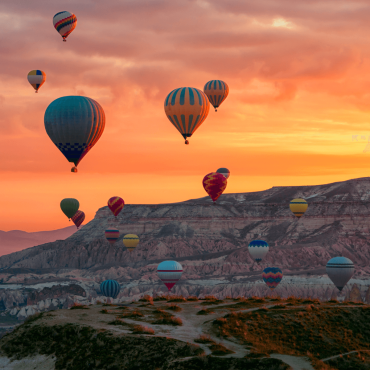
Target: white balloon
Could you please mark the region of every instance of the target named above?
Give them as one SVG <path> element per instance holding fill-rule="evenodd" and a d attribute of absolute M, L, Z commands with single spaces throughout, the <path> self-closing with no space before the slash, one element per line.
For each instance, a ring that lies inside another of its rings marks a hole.
<path fill-rule="evenodd" d="M 341 291 L 347 283 L 353 276 L 355 270 L 353 262 L 349 259 L 345 257 L 335 257 L 328 261 L 326 267 L 326 271 L 329 277 L 337 288 Z"/>
<path fill-rule="evenodd" d="M 253 259 L 259 264 L 268 252 L 269 248 L 268 243 L 262 240 L 254 240 L 249 244 L 248 249 L 250 254 Z"/>

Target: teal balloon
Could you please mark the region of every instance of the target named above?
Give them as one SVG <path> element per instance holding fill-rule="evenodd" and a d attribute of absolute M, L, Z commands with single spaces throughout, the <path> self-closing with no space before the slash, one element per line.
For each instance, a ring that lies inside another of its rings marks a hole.
<path fill-rule="evenodd" d="M 102 107 L 95 101 L 87 97 L 79 96 L 65 96 L 55 100 L 47 107 L 44 118 L 45 130 L 52 141 L 67 159 L 68 161 L 74 163 L 76 167 L 82 159 L 91 149 L 97 142 L 103 133 L 105 126 L 105 115 Z"/>

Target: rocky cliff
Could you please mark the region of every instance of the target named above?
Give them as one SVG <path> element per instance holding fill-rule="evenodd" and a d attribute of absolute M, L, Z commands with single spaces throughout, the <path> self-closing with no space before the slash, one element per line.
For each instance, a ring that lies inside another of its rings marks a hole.
<path fill-rule="evenodd" d="M 175 287 L 174 292 L 186 294 L 246 295 L 251 294 L 269 294 L 261 279 L 261 270 L 267 266 L 280 266 L 285 275 L 279 294 L 330 297 L 335 293 L 332 283 L 325 277 L 325 263 L 333 256 L 342 255 L 351 259 L 356 265 L 355 281 L 364 297 L 369 284 L 370 266 L 369 228 L 370 214 L 370 178 L 361 178 L 343 182 L 314 186 L 276 187 L 260 192 L 221 195 L 215 206 L 208 197 L 172 204 L 148 205 L 126 205 L 120 215 L 114 220 L 107 206 L 99 209 L 94 219 L 66 240 L 49 243 L 5 256 L 0 257 L 0 278 L 3 283 L 30 283 L 60 279 L 90 282 L 92 290 L 99 291 L 98 283 L 107 278 L 114 278 L 122 284 L 122 295 L 133 296 L 144 293 L 164 291 L 156 273 L 156 265 L 163 260 L 175 259 L 183 265 L 184 271 L 181 281 Z M 255 238 L 265 239 L 270 244 L 270 252 L 260 266 L 253 263 L 247 248 L 248 243 Z M 310 203 L 306 214 L 299 221 L 289 211 L 289 200 L 302 196 Z M 127 233 L 134 233 L 140 236 L 140 245 L 130 254 L 122 244 L 122 236 Z M 113 247 L 105 239 L 104 232 L 107 227 L 117 227 L 122 234 Z"/>

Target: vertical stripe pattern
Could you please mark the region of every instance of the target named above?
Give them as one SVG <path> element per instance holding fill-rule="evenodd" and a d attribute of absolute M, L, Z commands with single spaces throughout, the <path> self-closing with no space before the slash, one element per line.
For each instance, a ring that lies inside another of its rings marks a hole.
<path fill-rule="evenodd" d="M 192 136 L 192 135 L 204 121 L 207 117 L 209 112 L 209 102 L 206 96 L 202 91 L 195 88 L 187 87 L 184 87 L 173 90 L 166 98 L 164 104 L 165 113 L 170 121 L 185 139 Z"/>
<path fill-rule="evenodd" d="M 45 112 L 44 121 L 46 131 L 52 141 L 63 154 L 69 162 L 73 162 L 77 166 L 78 164 L 97 142 L 103 133 L 105 126 L 105 115 L 102 107 L 95 100 L 82 96 L 66 96 L 54 100 L 48 107 Z"/>
<path fill-rule="evenodd" d="M 67 11 L 63 11 L 54 15 L 53 20 L 53 24 L 55 28 L 63 38 L 63 41 L 66 41 L 66 39 L 70 33 L 74 30 L 77 24 L 77 19 L 75 15 Z"/>
<path fill-rule="evenodd" d="M 117 281 L 113 280 L 104 280 L 100 285 L 100 290 L 104 296 L 113 298 L 114 299 L 117 297 L 120 291 L 120 285 Z"/>
<path fill-rule="evenodd" d="M 227 97 L 229 93 L 229 88 L 227 84 L 223 81 L 219 80 L 212 80 L 208 82 L 207 82 L 204 87 L 204 92 L 207 96 L 210 102 L 216 110 Z"/>

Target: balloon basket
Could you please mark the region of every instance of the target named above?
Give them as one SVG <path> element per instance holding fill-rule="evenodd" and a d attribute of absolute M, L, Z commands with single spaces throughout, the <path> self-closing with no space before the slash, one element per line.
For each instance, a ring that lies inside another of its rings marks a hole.
<path fill-rule="evenodd" d="M 35 92 L 36 93 L 38 93 L 37 89 Z"/>
<path fill-rule="evenodd" d="M 185 140 L 185 145 L 189 145 L 189 141 L 187 140 Z"/>

